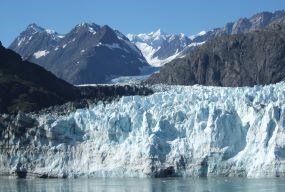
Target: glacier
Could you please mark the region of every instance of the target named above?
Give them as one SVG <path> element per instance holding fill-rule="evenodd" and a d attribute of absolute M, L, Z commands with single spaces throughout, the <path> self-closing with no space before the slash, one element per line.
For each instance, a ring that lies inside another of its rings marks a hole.
<path fill-rule="evenodd" d="M 5 131 L 2 127 L 1 133 L 7 142 L 3 146 L 3 139 L 0 157 L 0 174 L 12 174 L 18 172 L 27 172 L 27 174 L 42 177 L 142 177 L 189 176 L 199 177 L 208 176 L 279 177 L 285 177 L 285 82 L 272 85 L 235 88 L 210 87 L 200 86 L 176 86 L 156 85 L 151 87 L 156 91 L 152 96 L 126 96 L 110 103 L 100 102 L 89 107 L 61 115 L 53 112 L 40 114 L 18 114 L 14 120 L 19 130 L 12 133 L 11 128 Z"/>

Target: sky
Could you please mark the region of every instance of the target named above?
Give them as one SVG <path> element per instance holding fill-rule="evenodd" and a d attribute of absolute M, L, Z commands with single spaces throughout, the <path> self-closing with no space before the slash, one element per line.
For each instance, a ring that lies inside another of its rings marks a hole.
<path fill-rule="evenodd" d="M 135 34 L 146 33 L 160 29 L 167 33 L 184 33 L 187 35 L 192 35 L 204 30 L 210 30 L 214 28 L 224 26 L 227 22 L 234 21 L 242 17 L 249 17 L 261 11 L 273 11 L 285 9 L 285 0 L 50 0 L 46 1 L 40 0 L 2 0 L 0 7 L 0 21 L 1 26 L 0 35 L 0 40 L 6 47 L 31 23 L 35 23 L 45 28 L 52 29 L 63 34 L 68 32 L 77 24 L 84 22 L 93 22 L 100 25 L 108 25 L 120 31 L 125 34 L 131 33 Z"/>

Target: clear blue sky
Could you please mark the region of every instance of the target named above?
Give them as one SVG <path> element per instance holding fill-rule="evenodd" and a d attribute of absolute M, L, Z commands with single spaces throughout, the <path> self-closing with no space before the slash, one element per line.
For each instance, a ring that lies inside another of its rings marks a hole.
<path fill-rule="evenodd" d="M 119 30 L 124 33 L 135 33 L 150 32 L 159 28 L 168 33 L 184 33 L 188 35 L 197 33 L 203 30 L 208 30 L 213 28 L 222 26 L 227 22 L 235 20 L 241 17 L 247 17 L 262 11 L 272 11 L 285 9 L 285 0 L 45 0 L 2 0 L 0 7 L 0 21 L 1 26 L 0 39 L 5 46 L 9 45 L 15 37 L 31 23 L 36 23 L 43 27 L 53 29 L 60 33 L 66 33 L 75 25 L 84 21 L 89 22 L 94 22 L 100 25 L 108 24 L 110 26 Z"/>

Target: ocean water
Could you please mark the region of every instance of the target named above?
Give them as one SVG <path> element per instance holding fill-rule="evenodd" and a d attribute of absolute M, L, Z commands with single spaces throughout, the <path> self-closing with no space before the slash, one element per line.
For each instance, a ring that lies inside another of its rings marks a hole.
<path fill-rule="evenodd" d="M 285 178 L 263 179 L 232 178 L 163 178 L 147 179 L 125 178 L 118 178 L 120 179 L 112 178 L 104 179 L 100 178 L 84 179 L 15 179 L 4 177 L 0 177 L 0 192 L 14 192 L 18 191 L 23 192 L 64 192 L 79 192 L 83 191 L 110 192 L 180 192 L 252 192 L 285 192 Z"/>

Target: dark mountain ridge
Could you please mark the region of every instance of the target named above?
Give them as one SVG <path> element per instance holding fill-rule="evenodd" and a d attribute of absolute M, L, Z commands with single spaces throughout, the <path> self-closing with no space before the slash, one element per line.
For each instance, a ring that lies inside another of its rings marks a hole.
<path fill-rule="evenodd" d="M 80 96 L 79 92 L 75 87 L 56 77 L 52 73 L 47 71 L 39 66 L 26 61 L 23 61 L 19 55 L 12 51 L 4 48 L 3 46 L 0 46 L 0 113 L 7 112 L 27 111 L 36 110 L 53 105 L 63 104 L 68 101 L 74 100 Z"/>

